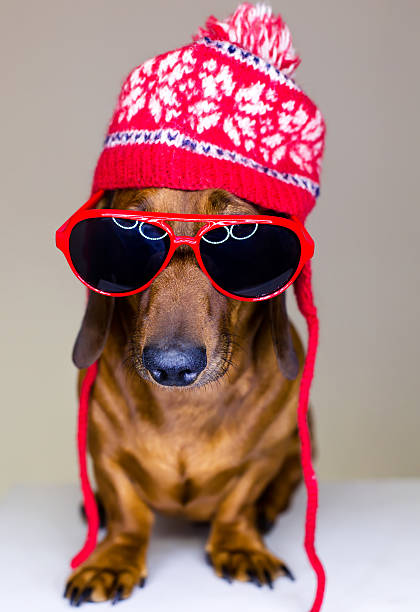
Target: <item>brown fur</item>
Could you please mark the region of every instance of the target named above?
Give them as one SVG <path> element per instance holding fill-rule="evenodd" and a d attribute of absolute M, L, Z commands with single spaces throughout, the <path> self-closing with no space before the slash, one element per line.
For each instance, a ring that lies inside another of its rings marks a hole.
<path fill-rule="evenodd" d="M 146 291 L 129 298 L 117 298 L 91 401 L 88 441 L 99 495 L 106 512 L 107 535 L 87 561 L 73 572 L 65 593 L 74 602 L 127 598 L 136 584 L 143 584 L 147 574 L 146 553 L 155 510 L 197 521 L 210 521 L 211 527 L 206 549 L 209 560 L 219 576 L 271 585 L 276 576 L 288 574 L 285 564 L 266 548 L 261 535 L 261 524 L 270 524 L 287 505 L 292 492 L 301 478 L 296 420 L 299 384 L 304 357 L 301 342 L 292 327 L 292 337 L 299 364 L 299 375 L 293 380 L 286 379 L 279 369 L 272 337 L 269 302 L 254 303 L 231 300 L 217 292 L 198 268 L 192 250 L 184 246 L 177 250 L 171 262 Z M 165 189 L 117 190 L 111 203 L 102 202 L 101 206 L 162 211 L 213 214 L 259 214 L 257 208 L 222 191 L 187 192 Z M 207 348 L 207 367 L 190 387 L 163 387 L 153 381 L 140 360 L 145 343 L 162 337 L 183 338 Z M 199 225 L 173 223 L 177 234 L 194 234 Z"/>

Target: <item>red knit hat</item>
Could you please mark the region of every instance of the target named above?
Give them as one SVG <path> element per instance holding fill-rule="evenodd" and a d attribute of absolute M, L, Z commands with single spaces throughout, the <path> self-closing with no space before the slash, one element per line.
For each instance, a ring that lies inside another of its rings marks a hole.
<path fill-rule="evenodd" d="M 271 8 L 264 5 L 241 4 L 229 19 L 221 22 L 210 16 L 204 29 L 199 30 L 192 44 L 151 59 L 134 69 L 124 82 L 95 173 L 92 192 L 103 189 L 157 187 L 193 190 L 221 188 L 266 208 L 296 215 L 303 221 L 314 206 L 319 190 L 320 164 L 324 145 L 325 125 L 320 111 L 295 83 L 290 76 L 300 61 L 293 48 L 289 29 L 280 16 L 272 17 Z M 307 262 L 294 285 L 298 305 L 308 324 L 308 347 L 300 389 L 298 416 L 303 472 L 308 495 L 305 544 L 309 559 L 317 574 L 318 584 L 312 611 L 320 611 L 325 585 L 324 571 L 315 551 L 314 542 L 317 502 L 317 484 L 311 461 L 311 447 L 307 421 L 308 396 L 314 368 L 318 334 L 318 321 L 312 294 L 310 266 Z M 84 548 L 71 562 L 74 568 L 87 558 L 96 545 L 98 518 L 94 496 L 88 480 L 86 461 L 86 435 L 89 392 L 95 378 L 97 365 L 93 364 L 84 380 L 80 401 L 78 442 L 81 479 L 88 522 L 88 535 Z"/>
<path fill-rule="evenodd" d="M 303 220 L 312 208 L 319 191 L 319 176 L 324 137 L 324 125 L 321 113 L 290 77 L 299 60 L 292 46 L 290 32 L 280 17 L 273 18 L 268 7 L 242 4 L 230 19 L 221 22 L 212 17 L 206 22 L 207 30 L 199 30 L 194 43 L 151 59 L 133 70 L 124 82 L 95 173 L 93 190 L 120 188 L 163 187 L 192 190 L 222 188 L 262 206 L 294 214 Z"/>

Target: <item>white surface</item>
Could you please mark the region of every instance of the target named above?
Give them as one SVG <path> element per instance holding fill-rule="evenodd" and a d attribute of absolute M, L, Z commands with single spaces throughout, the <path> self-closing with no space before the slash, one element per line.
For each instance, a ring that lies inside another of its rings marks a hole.
<path fill-rule="evenodd" d="M 420 612 L 420 480 L 329 483 L 321 484 L 318 535 L 318 550 L 327 569 L 328 578 L 327 595 L 322 612 Z M 283 578 L 277 580 L 273 591 L 244 583 L 229 584 L 215 576 L 205 562 L 203 552 L 208 529 L 187 524 L 178 520 L 159 518 L 153 533 L 149 554 L 149 577 L 145 588 L 136 590 L 131 598 L 117 605 L 122 611 L 221 612 L 247 611 L 308 612 L 312 601 L 314 584 L 312 571 L 307 564 L 302 545 L 305 495 L 300 489 L 292 507 L 266 539 L 271 549 L 284 559 L 296 576 L 295 583 Z M 14 487 L 0 503 L 0 558 L 1 612 L 29 611 L 34 612 L 57 612 L 71 609 L 62 594 L 68 571 L 69 560 L 82 544 L 86 528 L 79 518 L 78 507 L 80 499 L 78 489 L 71 485 L 59 487 Z M 101 604 L 84 604 L 89 611 L 109 609 L 109 602 Z"/>

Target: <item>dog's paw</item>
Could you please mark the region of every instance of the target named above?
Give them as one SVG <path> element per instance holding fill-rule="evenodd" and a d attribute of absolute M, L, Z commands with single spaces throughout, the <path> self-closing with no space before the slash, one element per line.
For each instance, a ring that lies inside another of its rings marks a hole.
<path fill-rule="evenodd" d="M 69 599 L 70 605 L 79 606 L 85 602 L 102 602 L 111 599 L 113 604 L 129 597 L 136 586 L 144 587 L 146 576 L 140 576 L 137 570 L 130 568 L 114 568 L 96 567 L 92 565 L 85 566 L 83 565 L 74 572 L 70 577 L 65 587 L 64 596 Z"/>
<path fill-rule="evenodd" d="M 271 589 L 275 579 L 280 576 L 285 576 L 293 580 L 295 579 L 287 566 L 282 561 L 266 550 L 247 550 L 241 549 L 235 550 L 220 549 L 205 553 L 208 563 L 214 568 L 215 574 L 231 583 L 234 579 L 241 581 L 245 581 L 252 582 L 260 587 L 267 584 Z"/>
<path fill-rule="evenodd" d="M 147 575 L 146 558 L 146 540 L 134 534 L 120 534 L 112 539 L 106 539 L 100 543 L 90 557 L 70 575 L 65 588 L 64 597 L 68 598 L 71 605 L 78 606 L 85 602 L 99 602 L 111 600 L 114 604 L 129 597 L 136 585 L 143 586 Z"/>

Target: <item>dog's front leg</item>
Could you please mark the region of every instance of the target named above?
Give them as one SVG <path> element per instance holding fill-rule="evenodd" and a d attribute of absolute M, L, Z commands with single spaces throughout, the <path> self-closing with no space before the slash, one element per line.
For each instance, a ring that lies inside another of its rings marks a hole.
<path fill-rule="evenodd" d="M 271 588 L 274 579 L 278 576 L 285 575 L 292 579 L 292 575 L 285 564 L 268 550 L 257 527 L 257 514 L 256 501 L 266 485 L 271 479 L 275 470 L 275 464 L 265 458 L 252 464 L 243 474 L 239 476 L 235 484 L 220 505 L 212 522 L 210 535 L 206 547 L 207 558 L 218 576 L 225 578 L 229 581 L 233 578 L 243 581 L 253 581 L 259 586 L 267 583 Z"/>
<path fill-rule="evenodd" d="M 107 523 L 107 534 L 103 541 L 98 544 L 95 550 L 86 561 L 77 568 L 70 576 L 65 589 L 65 595 L 73 605 L 79 605 L 85 601 L 99 602 L 111 599 L 115 602 L 128 597 L 136 585 L 143 586 L 147 575 L 146 554 L 154 515 L 138 496 L 132 483 L 118 463 L 102 457 L 100 462 L 95 462 L 95 474 L 100 496 L 104 503 Z"/>

